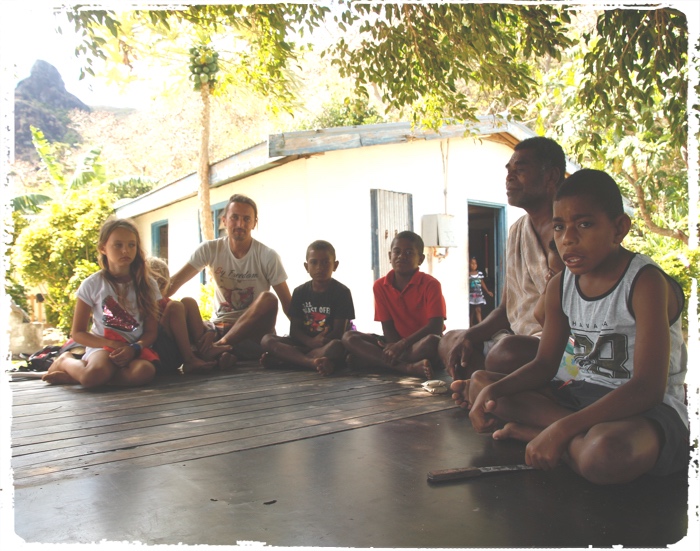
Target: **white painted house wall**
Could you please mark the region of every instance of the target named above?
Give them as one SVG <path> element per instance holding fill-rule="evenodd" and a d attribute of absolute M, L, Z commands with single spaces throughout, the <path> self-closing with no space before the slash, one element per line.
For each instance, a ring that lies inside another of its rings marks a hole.
<path fill-rule="evenodd" d="M 289 277 L 290 291 L 308 279 L 303 266 L 307 244 L 317 239 L 326 239 L 335 246 L 340 264 L 334 277 L 351 288 L 356 310 L 356 326 L 364 332 L 381 332 L 381 326 L 373 320 L 370 189 L 380 189 L 413 194 L 414 231 L 421 234 L 421 217 L 426 214 L 448 213 L 454 216 L 458 247 L 450 249 L 446 258 L 428 258 L 420 268 L 440 279 L 447 304 L 447 329 L 464 328 L 469 324 L 468 291 L 468 244 L 467 200 L 506 205 L 504 166 L 512 154 L 512 148 L 505 144 L 474 138 L 453 137 L 448 139 L 417 140 L 408 142 L 358 147 L 310 155 L 211 189 L 211 205 L 227 200 L 234 192 L 248 195 L 258 203 L 259 223 L 252 236 L 279 252 Z M 172 274 L 183 266 L 199 243 L 197 195 L 176 200 L 177 194 L 196 193 L 196 175 L 173 185 L 182 188 L 176 193 L 167 187 L 117 209 L 118 216 L 132 217 L 137 224 L 145 247 L 151 249 L 151 224 L 167 219 L 169 226 L 169 263 Z M 199 296 L 199 279 L 195 278 L 181 288 L 176 297 Z M 524 213 L 519 209 L 507 207 L 507 227 Z M 279 316 L 277 330 L 281 334 L 288 333 L 288 322 L 284 316 Z M 426 255 L 431 255 L 434 250 L 426 248 Z"/>

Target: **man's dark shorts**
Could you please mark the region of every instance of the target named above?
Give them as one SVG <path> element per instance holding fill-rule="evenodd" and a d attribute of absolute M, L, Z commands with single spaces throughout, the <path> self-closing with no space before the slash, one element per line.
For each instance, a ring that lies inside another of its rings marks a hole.
<path fill-rule="evenodd" d="M 233 354 L 240 360 L 245 360 L 249 361 L 254 360 L 258 360 L 261 356 L 263 352 L 259 342 L 256 342 L 250 339 L 248 339 L 233 345 Z M 204 321 L 205 330 L 215 332 L 215 340 L 217 341 L 223 338 L 233 325 L 234 324 L 216 323 L 210 321 Z"/>
<path fill-rule="evenodd" d="M 664 476 L 687 468 L 689 461 L 689 431 L 676 411 L 664 402 L 640 414 L 640 415 L 654 422 L 660 430 L 663 440 L 657 462 L 648 474 Z M 555 380 L 550 383 L 556 400 L 561 406 L 574 411 L 578 411 L 590 405 L 615 389 L 583 381 L 570 380 L 564 383 Z"/>

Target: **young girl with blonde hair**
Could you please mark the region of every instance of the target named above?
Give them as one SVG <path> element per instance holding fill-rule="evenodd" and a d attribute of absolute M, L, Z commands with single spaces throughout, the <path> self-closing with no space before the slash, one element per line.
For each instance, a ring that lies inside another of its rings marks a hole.
<path fill-rule="evenodd" d="M 149 383 L 155 375 L 154 361 L 158 360 L 158 355 L 149 348 L 156 339 L 158 323 L 158 301 L 161 296 L 155 282 L 149 275 L 137 227 L 132 221 L 110 217 L 101 227 L 98 245 L 100 271 L 86 278 L 79 286 L 71 334 L 73 340 L 85 346 L 86 351 L 82 359 L 77 359 L 68 351 L 55 360 L 42 380 L 52 384 L 79 384 L 88 389 L 104 385 L 137 386 Z"/>

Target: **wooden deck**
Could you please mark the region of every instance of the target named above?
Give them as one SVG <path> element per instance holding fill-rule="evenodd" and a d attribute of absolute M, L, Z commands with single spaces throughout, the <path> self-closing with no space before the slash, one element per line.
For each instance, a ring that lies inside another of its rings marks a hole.
<path fill-rule="evenodd" d="M 219 545 L 256 541 L 276 546 L 407 547 L 577 547 L 622 545 L 657 548 L 688 540 L 687 475 L 664 478 L 644 477 L 630 485 L 600 488 L 587 483 L 564 467 L 548 473 L 530 471 L 438 485 L 427 483 L 426 471 L 459 466 L 520 463 L 524 446 L 514 442 L 498 442 L 472 431 L 465 414 L 446 397 L 424 392 L 418 379 L 345 373 L 325 378 L 310 372 L 265 369 L 247 363 L 227 373 L 164 378 L 143 389 L 86 391 L 77 387 L 51 387 L 39 380 L 11 381 L 12 403 L 11 450 L 15 489 L 14 533 L 27 542 L 80 543 L 103 540 Z"/>
<path fill-rule="evenodd" d="M 170 464 L 303 439 L 450 408 L 449 400 L 435 398 L 419 388 L 414 379 L 391 381 L 379 378 L 346 377 L 342 380 L 319 377 L 309 373 L 277 370 L 272 373 L 253 365 L 224 375 L 162 378 L 157 385 L 135 390 L 87 392 L 78 387 L 51 387 L 36 381 L 13 383 L 12 462 L 16 487 L 137 468 Z"/>

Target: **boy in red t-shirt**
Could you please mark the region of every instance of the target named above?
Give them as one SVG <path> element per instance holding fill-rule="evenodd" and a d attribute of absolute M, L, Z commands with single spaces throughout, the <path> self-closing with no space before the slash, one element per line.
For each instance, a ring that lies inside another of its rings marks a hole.
<path fill-rule="evenodd" d="M 393 270 L 375 282 L 373 289 L 375 300 L 375 320 L 382 323 L 383 337 L 350 330 L 343 335 L 343 343 L 349 353 L 348 364 L 351 368 L 389 368 L 409 375 L 429 379 L 433 379 L 433 365 L 437 365 L 437 347 L 443 331 L 446 314 L 446 307 L 439 280 L 418 270 L 425 258 L 423 253 L 424 245 L 422 238 L 414 232 L 405 231 L 398 233 L 392 242 L 389 258 Z"/>

